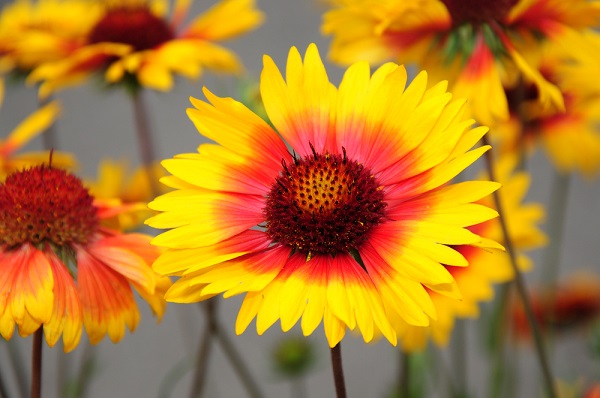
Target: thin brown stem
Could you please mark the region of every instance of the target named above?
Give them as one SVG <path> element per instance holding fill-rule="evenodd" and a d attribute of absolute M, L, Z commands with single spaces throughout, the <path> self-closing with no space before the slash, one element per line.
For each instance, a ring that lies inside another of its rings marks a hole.
<path fill-rule="evenodd" d="M 42 349 L 43 329 L 41 326 L 34 334 L 33 338 L 32 353 L 32 374 L 31 389 L 30 398 L 41 398 L 42 364 Z"/>
<path fill-rule="evenodd" d="M 332 347 L 330 351 L 331 355 L 332 367 L 336 393 L 336 398 L 346 398 L 347 394 L 346 393 L 345 381 L 343 369 L 342 365 L 341 348 L 341 342 L 334 347 Z"/>
<path fill-rule="evenodd" d="M 495 191 L 493 196 L 497 210 L 499 214 L 499 220 L 504 239 L 504 245 L 510 261 L 515 277 L 514 281 L 518 295 L 523 305 L 528 321 L 533 333 L 537 357 L 542 371 L 545 386 L 550 398 L 557 398 L 557 393 L 548 361 L 542 337 L 536 320 L 533 314 L 532 308 L 523 277 L 519 269 L 513 244 L 511 237 L 509 233 L 503 209 L 499 191 Z M 490 180 L 496 181 L 494 170 L 492 150 L 486 151 L 486 163 Z M 484 145 L 489 145 L 489 141 L 486 134 L 483 138 Z"/>
<path fill-rule="evenodd" d="M 249 370 L 246 366 L 241 356 L 235 348 L 234 344 L 224 332 L 221 327 L 217 324 L 217 329 L 215 333 L 215 336 L 225 354 L 244 386 L 250 397 L 255 398 L 259 398 L 264 396 L 261 392 L 257 384 L 254 380 Z"/>
<path fill-rule="evenodd" d="M 206 323 L 199 345 L 195 367 L 194 380 L 190 394 L 190 398 L 201 397 L 203 393 L 205 384 L 206 376 L 208 369 L 208 359 L 210 354 L 212 337 L 216 329 L 216 319 L 214 314 L 216 302 L 215 300 L 210 300 L 200 303 L 206 313 Z"/>
<path fill-rule="evenodd" d="M 159 194 L 158 179 L 153 170 L 153 165 L 157 158 L 155 148 L 153 137 L 151 130 L 146 102 L 144 101 L 143 92 L 141 89 L 135 92 L 132 96 L 137 137 L 142 163 L 145 168 L 153 198 Z"/>
<path fill-rule="evenodd" d="M 204 385 L 208 368 L 208 358 L 210 351 L 210 344 L 213 337 L 217 340 L 226 356 L 250 397 L 255 398 L 261 398 L 263 396 L 258 385 L 253 378 L 243 359 L 236 349 L 233 343 L 224 332 L 217 319 L 216 300 L 208 300 L 201 303 L 206 313 L 206 327 L 202 336 L 197 356 L 196 369 L 193 386 L 190 397 L 200 397 L 204 389 Z"/>

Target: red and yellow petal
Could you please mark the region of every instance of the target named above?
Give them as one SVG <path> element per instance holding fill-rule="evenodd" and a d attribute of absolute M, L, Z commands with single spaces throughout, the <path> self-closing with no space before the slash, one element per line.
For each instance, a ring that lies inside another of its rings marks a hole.
<path fill-rule="evenodd" d="M 46 250 L 45 253 L 51 266 L 54 279 L 54 308 L 51 319 L 44 326 L 44 332 L 48 346 L 53 347 L 62 335 L 63 340 L 64 352 L 71 352 L 78 344 L 81 337 L 83 326 L 83 319 L 82 308 L 75 283 L 67 268 L 51 250 Z"/>
<path fill-rule="evenodd" d="M 131 332 L 135 329 L 140 319 L 140 315 L 131 290 L 126 278 L 111 269 L 86 252 L 83 248 L 79 248 L 77 252 L 78 270 L 77 285 L 83 312 L 83 323 L 92 344 L 97 344 L 107 333 L 113 342 L 119 342 L 124 336 L 126 326 Z"/>

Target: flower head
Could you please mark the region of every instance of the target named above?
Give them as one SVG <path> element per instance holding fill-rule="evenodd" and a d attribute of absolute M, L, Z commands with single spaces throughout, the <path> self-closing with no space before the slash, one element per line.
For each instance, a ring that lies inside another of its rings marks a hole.
<path fill-rule="evenodd" d="M 555 333 L 566 332 L 589 324 L 600 317 L 600 278 L 595 274 L 588 272 L 582 272 L 572 275 L 555 287 L 546 287 L 538 290 L 532 294 L 532 307 L 534 316 L 543 331 L 551 331 Z M 521 304 L 515 300 L 511 309 L 512 324 L 516 337 L 522 339 L 530 338 L 530 329 L 525 312 Z"/>
<path fill-rule="evenodd" d="M 522 80 L 535 85 L 539 93 L 538 101 L 547 109 L 563 109 L 563 100 L 559 90 L 526 62 L 522 54 L 536 52 L 541 41 L 558 40 L 567 32 L 597 25 L 600 18 L 600 8 L 597 3 L 585 0 L 565 2 L 558 0 L 502 0 L 498 1 L 454 0 L 422 0 L 409 2 L 401 0 L 380 1 L 350 0 L 333 0 L 333 9 L 324 15 L 323 32 L 334 36 L 330 56 L 336 62 L 347 64 L 360 59 L 378 63 L 390 58 L 418 63 L 436 78 L 449 78 L 453 94 L 469 99 L 471 111 L 478 121 L 485 124 L 508 119 L 509 111 L 503 85 L 516 83 Z"/>
<path fill-rule="evenodd" d="M 563 173 L 577 171 L 588 177 L 596 176 L 600 170 L 600 135 L 597 130 L 600 120 L 600 85 L 594 76 L 600 67 L 600 62 L 596 55 L 600 50 L 600 35 L 591 32 L 581 35 L 569 35 L 564 40 L 562 45 L 547 45 L 529 61 L 548 80 L 559 88 L 565 100 L 565 112 L 547 111 L 537 102 L 538 90 L 532 85 L 524 84 L 506 89 L 511 117 L 507 122 L 499 123 L 495 126 L 493 138 L 497 141 L 499 149 L 504 152 L 530 152 L 539 145 L 543 148 L 558 171 Z"/>
<path fill-rule="evenodd" d="M 108 221 L 110 214 L 114 214 L 113 225 L 116 229 L 125 230 L 132 230 L 140 226 L 144 220 L 154 214 L 146 205 L 152 198 L 152 188 L 149 180 L 155 176 L 163 176 L 165 170 L 157 163 L 150 168 L 140 167 L 129 174 L 127 162 L 119 162 L 107 159 L 100 163 L 98 169 L 98 175 L 96 180 L 85 181 L 90 192 L 96 199 L 95 203 L 97 207 L 102 208 Z"/>
<path fill-rule="evenodd" d="M 500 250 L 487 248 L 483 249 L 470 246 L 454 246 L 469 262 L 469 267 L 448 267 L 448 271 L 452 274 L 462 295 L 462 300 L 452 300 L 435 292 L 429 292 L 438 315 L 438 320 L 432 320 L 429 327 L 421 327 L 401 323 L 397 325 L 403 351 L 420 351 L 425 349 L 429 336 L 438 345 L 444 346 L 448 343 L 456 318 L 474 318 L 479 316 L 479 303 L 493 299 L 493 284 L 509 281 L 514 277 L 508 254 Z M 501 194 L 502 206 L 514 248 L 518 250 L 518 262 L 521 269 L 525 270 L 531 268 L 531 262 L 521 251 L 537 248 L 546 243 L 546 237 L 537 226 L 545 215 L 541 204 L 532 203 L 522 204 L 530 183 L 530 176 L 524 172 L 514 172 L 515 159 L 506 157 L 496 164 L 497 177 L 502 186 Z M 504 241 L 499 221 L 495 219 L 469 227 L 469 230 L 483 237 L 500 242 Z M 478 202 L 490 207 L 495 207 L 492 198 L 486 197 Z"/>
<path fill-rule="evenodd" d="M 406 69 L 390 62 L 371 74 L 367 62 L 354 63 L 346 72 L 338 89 L 330 83 L 315 44 L 309 46 L 303 59 L 295 47 L 289 51 L 285 80 L 271 58 L 265 55 L 260 89 L 266 111 L 274 128 L 243 105 L 229 98 L 220 98 L 205 89 L 208 102 L 192 99 L 194 108 L 187 113 L 200 132 L 216 144 L 201 144 L 198 153 L 183 154 L 162 163 L 172 175 L 162 180 L 177 190 L 155 199 L 149 206 L 162 212 L 146 222 L 153 227 L 171 229 L 154 238 L 153 244 L 168 248 L 153 265 L 158 273 L 180 277 L 166 295 L 167 301 L 195 302 L 223 293 L 225 297 L 246 293 L 236 324 L 237 333 L 243 332 L 255 317 L 260 335 L 279 319 L 285 332 L 301 319 L 303 333 L 309 336 L 323 320 L 327 340 L 333 348 L 343 337 L 347 328 L 360 331 L 366 342 L 382 335 L 395 345 L 397 335 L 391 325 L 398 318 L 423 327 L 437 316 L 426 288 L 458 298 L 452 276 L 442 264 L 467 266 L 466 258 L 447 245 L 493 245 L 465 228 L 497 216 L 490 208 L 470 203 L 497 189 L 498 183 L 480 181 L 447 186 L 448 181 L 477 159 L 490 147 L 471 149 L 486 131 L 485 127 L 470 129 L 473 121 L 461 118 L 464 100 L 452 100 L 444 82 L 427 89 L 427 74 L 421 72 L 408 87 Z"/>
<path fill-rule="evenodd" d="M 83 186 L 79 179 L 63 170 L 41 165 L 12 173 L 0 187 L 0 299 L 0 334 L 6 339 L 10 339 L 16 326 L 21 336 L 26 336 L 43 327 L 48 345 L 54 346 L 62 334 L 65 352 L 77 347 L 84 326 L 92 343 L 98 343 L 107 333 L 113 342 L 118 342 L 124 335 L 126 326 L 132 332 L 137 325 L 140 316 L 132 291 L 133 286 L 148 303 L 159 318 L 167 307 L 161 295 L 170 285 L 169 279 L 158 277 L 149 266 L 159 252 L 149 244 L 150 237 L 139 234 L 124 234 L 103 227 L 102 214 L 94 204 L 94 199 Z"/>
<path fill-rule="evenodd" d="M 40 95 L 45 96 L 58 89 L 81 82 L 94 72 L 103 72 L 107 83 L 132 83 L 134 88 L 141 86 L 164 91 L 171 89 L 173 85 L 173 74 L 178 74 L 191 78 L 198 78 L 205 68 L 231 73 L 240 72 L 241 65 L 235 54 L 215 43 L 239 35 L 258 26 L 262 21 L 263 15 L 254 8 L 254 0 L 221 0 L 209 10 L 195 19 L 182 30 L 181 25 L 187 13 L 188 1 L 180 0 L 176 2 L 171 18 L 167 19 L 163 1 L 155 0 L 129 0 L 116 2 L 108 1 L 93 18 L 84 16 L 89 22 L 78 44 L 69 47 L 69 52 L 60 61 L 46 63 L 35 69 L 28 78 L 30 82 L 41 82 Z"/>
<path fill-rule="evenodd" d="M 44 62 L 57 61 L 69 55 L 73 48 L 80 46 L 90 23 L 100 14 L 101 8 L 97 2 L 93 2 L 78 0 L 42 0 L 34 1 L 29 0 L 13 2 L 5 6 L 0 14 L 0 71 L 14 71 L 18 73 L 27 73 Z"/>

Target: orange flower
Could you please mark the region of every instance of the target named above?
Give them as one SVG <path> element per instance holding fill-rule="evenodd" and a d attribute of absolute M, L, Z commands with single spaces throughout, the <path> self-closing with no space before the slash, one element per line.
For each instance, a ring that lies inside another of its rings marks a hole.
<path fill-rule="evenodd" d="M 28 336 L 43 326 L 46 340 L 53 347 L 62 335 L 65 352 L 77 347 L 84 326 L 92 343 L 97 343 L 107 334 L 114 343 L 123 338 L 126 326 L 131 332 L 137 326 L 140 316 L 132 291 L 132 287 L 147 301 L 159 319 L 167 308 L 162 296 L 171 283 L 169 279 L 157 276 L 149 266 L 160 253 L 149 244 L 150 237 L 142 234 L 124 234 L 104 227 L 102 214 L 94 204 L 94 199 L 83 186 L 78 178 L 62 170 L 42 165 L 11 174 L 0 187 L 0 334 L 6 339 L 10 339 L 16 326 L 21 336 Z"/>

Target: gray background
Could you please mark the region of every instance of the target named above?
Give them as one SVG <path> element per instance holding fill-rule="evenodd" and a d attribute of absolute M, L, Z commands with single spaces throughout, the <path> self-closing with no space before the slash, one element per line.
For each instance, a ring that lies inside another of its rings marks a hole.
<path fill-rule="evenodd" d="M 117 346 L 106 339 L 93 349 L 98 361 L 97 371 L 90 386 L 89 397 L 155 397 L 168 371 L 182 361 L 193 360 L 204 322 L 203 314 L 198 305 L 170 305 L 162 322 L 158 326 L 146 306 L 141 303 L 142 320 L 134 334 L 127 334 Z M 64 111 L 57 125 L 60 149 L 75 153 L 81 163 L 80 176 L 95 176 L 97 162 L 105 158 L 130 159 L 133 164 L 139 158 L 135 139 L 131 104 L 121 91 L 99 93 L 91 84 L 64 91 L 55 96 L 63 103 Z M 282 68 L 290 46 L 295 45 L 303 52 L 309 43 L 316 42 L 324 58 L 330 41 L 319 34 L 323 6 L 316 1 L 258 0 L 258 6 L 268 15 L 265 24 L 256 31 L 226 44 L 243 58 L 249 78 L 258 79 L 262 65 L 262 54 L 269 53 Z M 202 97 L 201 88 L 204 84 L 217 94 L 237 96 L 235 79 L 209 73 L 198 83 L 179 79 L 175 89 L 168 93 L 149 92 L 147 97 L 160 158 L 167 158 L 179 153 L 193 151 L 203 141 L 185 114 L 190 96 Z M 597 231 L 600 224 L 600 184 L 574 176 L 568 204 L 568 218 L 565 228 L 564 248 L 561 253 L 561 275 L 577 269 L 591 269 L 598 272 L 597 258 L 600 253 Z M 382 397 L 390 390 L 398 373 L 399 353 L 384 341 L 368 345 L 349 333 L 343 341 L 343 355 L 349 397 Z M 234 337 L 234 321 L 242 299 L 234 298 L 224 301 L 219 298 L 220 318 L 226 332 L 230 334 L 268 397 L 290 397 L 290 385 L 276 378 L 269 360 L 272 347 L 285 336 L 276 324 L 262 336 L 257 336 L 253 325 L 240 337 Z M 594 373 L 598 378 L 598 367 L 594 369 L 585 342 L 586 332 L 582 331 L 560 339 L 552 355 L 555 372 L 563 380 L 590 379 Z M 450 374 L 464 367 L 474 396 L 486 397 L 487 362 L 483 360 L 480 334 L 481 322 L 469 321 L 464 327 L 469 347 L 466 364 L 456 363 L 446 350 L 436 355 Z M 57 381 L 62 366 L 72 375 L 79 369 L 82 355 L 90 350 L 84 334 L 80 346 L 64 359 L 60 346 L 44 350 L 44 397 L 57 396 Z M 242 397 L 246 395 L 219 347 L 215 345 L 211 353 L 207 397 Z M 33 88 L 9 87 L 0 114 L 0 136 L 3 137 L 38 106 Z M 317 365 L 306 381 L 309 397 L 334 396 L 327 346 L 321 327 L 309 338 L 319 350 Z M 529 345 L 519 345 L 519 353 L 512 364 L 522 375 L 518 397 L 541 396 L 537 386 L 538 370 Z M 530 166 L 535 174 L 529 200 L 547 203 L 552 181 L 551 167 L 543 154 L 536 154 Z M 22 354 L 28 368 L 31 338 L 21 339 L 16 334 L 10 344 Z M 0 340 L 0 371 L 11 376 L 7 343 Z M 172 389 L 174 397 L 187 396 L 191 383 L 191 371 Z M 423 375 L 431 384 L 434 377 L 438 379 L 436 396 L 445 389 L 445 375 Z M 327 64 L 331 80 L 338 85 L 341 75 L 341 68 Z M 207 8 L 209 1 L 196 1 L 190 16 Z M 526 277 L 531 284 L 540 279 L 539 268 Z M 38 137 L 26 149 L 41 149 L 41 141 Z M 540 259 L 540 252 L 533 252 L 533 259 Z M 289 333 L 300 335 L 298 328 Z M 17 397 L 14 383 L 10 387 Z"/>

